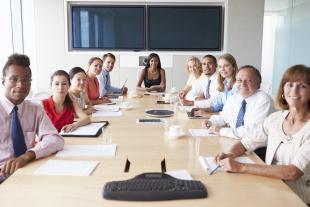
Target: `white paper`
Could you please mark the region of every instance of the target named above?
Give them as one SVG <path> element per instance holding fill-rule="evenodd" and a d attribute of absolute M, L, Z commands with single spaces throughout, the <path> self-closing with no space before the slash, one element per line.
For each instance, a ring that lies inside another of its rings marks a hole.
<path fill-rule="evenodd" d="M 216 163 L 214 159 L 215 158 L 211 156 L 209 157 L 199 156 L 199 160 L 204 170 L 208 171 L 209 174 L 215 172 L 219 171 L 220 169 Z M 253 164 L 254 162 L 247 156 L 238 156 L 240 157 L 236 157 L 235 160 L 242 163 Z"/>
<path fill-rule="evenodd" d="M 115 156 L 116 148 L 116 144 L 112 144 L 110 145 L 65 145 L 63 150 L 58 152 L 58 153 L 55 155 L 59 157 L 77 156 Z"/>
<path fill-rule="evenodd" d="M 102 104 L 100 105 L 94 105 L 93 108 L 99 111 L 109 111 L 116 112 L 120 110 L 120 105 L 118 104 L 119 105 L 115 104 L 115 105 Z"/>
<path fill-rule="evenodd" d="M 189 129 L 190 134 L 194 137 L 199 137 L 212 136 L 216 136 L 215 134 L 211 132 L 207 129 Z"/>
<path fill-rule="evenodd" d="M 87 125 L 79 127 L 73 131 L 71 132 L 66 132 L 62 131 L 59 133 L 60 135 L 75 136 L 95 136 L 100 129 L 105 126 L 106 123 L 102 123 L 98 122 L 99 123 L 91 123 Z"/>
<path fill-rule="evenodd" d="M 97 111 L 93 113 L 92 116 L 95 117 L 115 117 L 122 116 L 122 112 L 120 111 L 115 112 L 109 111 Z"/>
<path fill-rule="evenodd" d="M 218 166 L 214 160 L 214 157 L 209 157 L 199 156 L 199 160 L 204 170 L 208 171 L 209 174 L 215 172 L 219 170 Z"/>
<path fill-rule="evenodd" d="M 170 171 L 165 173 L 171 176 L 179 179 L 188 180 L 193 180 L 193 179 L 187 170 L 178 170 L 174 171 Z"/>
<path fill-rule="evenodd" d="M 95 161 L 79 161 L 59 160 L 48 160 L 48 161 L 39 167 L 34 173 L 34 175 L 45 175 L 66 176 L 89 176 L 95 168 L 99 162 Z"/>

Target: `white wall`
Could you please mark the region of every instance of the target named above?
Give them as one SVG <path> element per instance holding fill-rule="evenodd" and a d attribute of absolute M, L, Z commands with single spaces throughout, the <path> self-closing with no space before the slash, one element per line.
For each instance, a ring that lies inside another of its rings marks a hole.
<path fill-rule="evenodd" d="M 263 53 L 262 70 L 262 74 L 263 80 L 271 79 L 272 83 L 272 93 L 275 94 L 284 71 L 291 66 L 297 64 L 301 64 L 310 65 L 310 54 L 309 56 L 310 40 L 309 38 L 310 34 L 310 12 L 309 14 L 310 6 L 310 0 L 287 0 L 283 1 L 273 0 L 266 0 L 266 9 L 265 7 L 266 17 L 265 27 L 264 36 L 264 51 L 269 48 L 270 50 Z"/>
<path fill-rule="evenodd" d="M 68 71 L 75 66 L 86 66 L 88 59 L 93 56 L 100 56 L 107 51 L 85 52 L 72 52 L 68 53 L 66 49 L 65 16 L 64 0 L 25 0 L 25 4 L 32 1 L 33 9 L 27 9 L 23 14 L 32 16 L 34 24 L 29 23 L 30 19 L 27 19 L 30 29 L 24 28 L 26 30 L 34 31 L 35 43 L 30 45 L 25 45 L 25 51 L 29 52 L 31 59 L 34 58 L 36 62 L 32 62 L 32 68 L 37 75 L 35 81 L 39 91 L 49 91 L 49 77 L 53 71 L 60 69 L 64 69 Z M 211 53 L 217 56 L 225 52 L 230 52 L 235 56 L 239 65 L 252 64 L 260 69 L 261 57 L 261 49 L 264 5 L 264 0 L 218 0 L 225 5 L 225 23 L 224 27 L 225 33 L 224 38 L 224 48 L 223 52 Z M 210 52 L 186 52 L 158 52 L 161 57 L 167 56 L 171 57 L 172 65 L 169 67 L 162 66 L 166 69 L 167 77 L 167 88 L 174 86 L 181 89 L 187 78 L 185 71 L 185 64 L 188 57 L 194 55 L 200 57 Z M 128 79 L 129 90 L 134 88 L 137 75 L 137 67 L 120 67 L 120 62 L 123 55 L 132 55 L 134 59 L 139 55 L 146 55 L 150 52 L 125 52 L 111 51 L 116 55 L 117 61 L 112 76 L 112 84 L 121 86 L 125 79 Z M 216 1 L 199 0 L 194 2 L 214 2 Z M 136 1 L 133 2 L 150 2 L 150 1 Z M 176 1 L 183 2 L 191 3 L 190 1 Z M 161 1 L 155 0 L 151 2 L 160 2 Z"/>
<path fill-rule="evenodd" d="M 1 2 L 0 11 L 0 27 L 2 32 L 1 33 L 0 43 L 1 47 L 0 52 L 0 64 L 1 68 L 3 67 L 6 61 L 8 56 L 13 52 L 12 29 L 11 31 L 12 24 L 11 26 L 11 16 L 10 1 L 3 1 Z M 1 74 L 0 77 L 2 76 Z"/>

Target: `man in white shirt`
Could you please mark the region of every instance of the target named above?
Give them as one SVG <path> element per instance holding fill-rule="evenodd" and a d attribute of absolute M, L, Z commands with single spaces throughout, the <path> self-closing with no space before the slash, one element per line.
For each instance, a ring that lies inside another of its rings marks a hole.
<path fill-rule="evenodd" d="M 209 120 L 204 121 L 203 125 L 210 129 L 213 133 L 237 139 L 255 137 L 259 130 L 259 126 L 268 115 L 274 111 L 273 102 L 272 98 L 266 93 L 261 90 L 259 90 L 261 81 L 261 76 L 258 70 L 252 66 L 247 65 L 240 68 L 237 74 L 237 85 L 238 93 L 228 98 L 223 110 L 219 115 L 215 115 L 211 116 Z"/>
<path fill-rule="evenodd" d="M 202 62 L 202 67 L 203 73 L 198 80 L 194 84 L 189 92 L 184 99 L 181 99 L 182 104 L 190 106 L 193 105 L 200 107 L 201 106 L 207 107 L 211 106 L 216 99 L 217 96 L 219 92 L 217 90 L 217 75 L 216 70 L 217 66 L 217 62 L 215 57 L 211 55 L 207 55 L 203 57 Z"/>

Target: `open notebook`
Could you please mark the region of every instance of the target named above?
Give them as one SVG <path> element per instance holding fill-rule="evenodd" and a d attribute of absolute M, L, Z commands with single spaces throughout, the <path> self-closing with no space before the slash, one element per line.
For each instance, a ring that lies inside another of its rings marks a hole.
<path fill-rule="evenodd" d="M 108 125 L 108 121 L 104 121 L 97 123 L 93 123 L 83 126 L 82 126 L 71 132 L 65 132 L 61 131 L 59 134 L 65 137 L 95 137 L 99 136 L 102 132 L 102 128 Z"/>
<path fill-rule="evenodd" d="M 220 170 L 220 168 L 216 163 L 214 159 L 214 157 L 210 156 L 211 157 L 199 156 L 199 160 L 201 165 L 202 165 L 203 169 L 207 171 L 210 174 L 214 174 L 212 173 L 216 172 Z M 246 163 L 253 164 L 254 162 L 247 156 L 239 156 L 241 157 L 236 157 L 235 160 L 242 163 Z"/>

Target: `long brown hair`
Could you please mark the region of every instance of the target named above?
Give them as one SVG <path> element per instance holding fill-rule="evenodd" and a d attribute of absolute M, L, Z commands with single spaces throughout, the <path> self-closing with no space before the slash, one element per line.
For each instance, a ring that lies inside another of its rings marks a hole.
<path fill-rule="evenodd" d="M 300 65 L 295 65 L 287 69 L 283 75 L 276 93 L 275 102 L 276 107 L 278 107 L 282 109 L 289 109 L 288 103 L 287 102 L 283 96 L 284 94 L 284 85 L 288 82 L 301 81 L 305 82 L 309 87 L 310 85 L 310 67 L 308 67 L 304 65 L 298 64 Z M 310 109 L 310 100 L 308 100 L 308 109 Z"/>
<path fill-rule="evenodd" d="M 221 55 L 218 60 L 219 63 L 219 60 L 223 59 L 227 61 L 231 64 L 234 69 L 231 80 L 229 84 L 228 90 L 231 90 L 233 86 L 236 81 L 236 75 L 238 68 L 237 63 L 235 59 L 231 54 L 228 53 Z M 217 90 L 221 92 L 225 91 L 224 90 L 224 80 L 225 80 L 218 72 L 217 79 L 218 83 L 218 87 Z"/>

